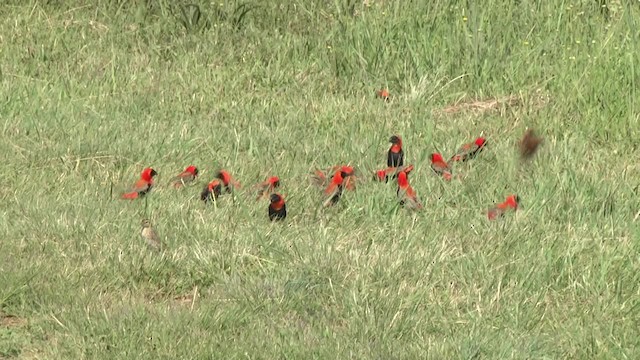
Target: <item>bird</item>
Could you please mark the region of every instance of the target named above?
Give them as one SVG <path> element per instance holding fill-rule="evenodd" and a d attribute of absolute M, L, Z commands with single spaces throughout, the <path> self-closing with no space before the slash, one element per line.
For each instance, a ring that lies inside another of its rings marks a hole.
<path fill-rule="evenodd" d="M 257 191 L 257 200 L 264 198 L 280 186 L 280 181 L 279 177 L 275 176 L 270 176 L 267 180 L 254 185 L 254 187 Z"/>
<path fill-rule="evenodd" d="M 486 139 L 482 137 L 478 137 L 474 142 L 465 144 L 460 147 L 455 154 L 451 157 L 450 162 L 455 162 L 460 161 L 464 162 L 471 159 L 475 158 L 477 154 L 483 150 L 487 143 Z"/>
<path fill-rule="evenodd" d="M 347 178 L 343 187 L 348 190 L 355 190 L 357 180 L 356 175 L 356 171 L 352 166 L 348 165 L 340 165 L 338 166 L 334 166 L 326 170 L 315 170 L 311 175 L 310 180 L 311 184 L 319 187 L 324 188 L 329 184 L 332 177 L 337 171 L 341 171 L 347 174 Z"/>
<path fill-rule="evenodd" d="M 389 91 L 385 88 L 383 88 L 381 89 L 376 91 L 376 95 L 379 99 L 380 98 L 385 101 L 388 101 L 390 97 Z"/>
<path fill-rule="evenodd" d="M 519 196 L 514 194 L 515 195 L 509 195 L 504 202 L 498 204 L 492 208 L 488 209 L 487 214 L 489 220 L 494 220 L 498 218 L 503 216 L 509 209 L 517 210 L 520 204 L 520 200 Z"/>
<path fill-rule="evenodd" d="M 399 200 L 401 205 L 408 209 L 414 210 L 418 210 L 423 208 L 422 204 L 419 200 L 415 191 L 409 184 L 408 179 L 407 172 L 403 171 L 400 171 L 397 176 L 398 189 L 397 190 L 397 196 Z"/>
<path fill-rule="evenodd" d="M 155 251 L 159 251 L 163 249 L 163 245 L 159 238 L 158 234 L 152 226 L 150 220 L 145 218 L 141 223 L 142 226 L 141 235 L 146 242 L 149 247 L 150 248 Z"/>
<path fill-rule="evenodd" d="M 431 167 L 434 172 L 439 175 L 443 177 L 447 181 L 451 180 L 452 176 L 451 168 L 444 160 L 441 154 L 437 153 L 431 153 Z"/>
<path fill-rule="evenodd" d="M 314 170 L 312 174 L 310 176 L 310 183 L 315 186 L 317 186 L 323 188 L 327 185 L 327 181 L 328 173 L 333 173 L 332 169 L 327 171 L 319 170 Z"/>
<path fill-rule="evenodd" d="M 154 184 L 153 178 L 159 174 L 152 168 L 147 166 L 142 172 L 138 181 L 134 185 L 130 191 L 122 194 L 121 199 L 136 199 L 145 196 L 152 188 Z"/>
<path fill-rule="evenodd" d="M 230 193 L 235 188 L 241 188 L 240 183 L 233 178 L 228 171 L 227 171 L 223 169 L 217 172 L 215 177 L 221 180 L 224 188 L 225 192 Z"/>
<path fill-rule="evenodd" d="M 270 221 L 277 221 L 284 220 L 287 215 L 286 204 L 284 200 L 283 196 L 277 193 L 270 194 L 270 203 L 268 209 L 268 215 Z"/>
<path fill-rule="evenodd" d="M 356 184 L 358 180 L 358 179 L 356 175 L 356 170 L 351 166 L 347 165 L 343 165 L 340 169 L 342 170 L 340 171 L 346 174 L 344 178 L 344 182 L 343 186 L 345 190 L 354 191 L 356 188 Z"/>
<path fill-rule="evenodd" d="M 402 171 L 406 172 L 408 174 L 414 169 L 413 165 L 409 165 L 405 166 L 393 167 L 388 167 L 384 169 L 376 171 L 373 176 L 373 181 L 383 182 L 387 183 L 390 175 L 394 179 L 396 178 L 398 173 Z"/>
<path fill-rule="evenodd" d="M 404 162 L 404 156 L 403 145 L 401 137 L 397 135 L 394 135 L 390 137 L 389 141 L 392 145 L 388 151 L 387 162 L 387 167 L 396 167 L 403 166 Z"/>
<path fill-rule="evenodd" d="M 215 179 L 207 184 L 202 191 L 200 197 L 202 201 L 206 204 L 211 200 L 216 201 L 221 194 L 222 190 L 222 185 L 219 179 Z"/>
<path fill-rule="evenodd" d="M 199 173 L 197 167 L 190 165 L 182 172 L 173 178 L 172 177 L 171 183 L 175 188 L 179 188 L 195 181 Z"/>
<path fill-rule="evenodd" d="M 539 146 L 543 140 L 543 138 L 536 136 L 534 129 L 530 128 L 525 131 L 525 132 L 519 144 L 521 159 L 524 160 L 530 159 L 536 152 Z"/>
<path fill-rule="evenodd" d="M 340 170 L 335 173 L 326 189 L 324 190 L 324 194 L 326 198 L 323 204 L 324 207 L 335 205 L 339 201 L 341 197 L 343 192 L 345 179 L 351 175 L 343 171 Z"/>

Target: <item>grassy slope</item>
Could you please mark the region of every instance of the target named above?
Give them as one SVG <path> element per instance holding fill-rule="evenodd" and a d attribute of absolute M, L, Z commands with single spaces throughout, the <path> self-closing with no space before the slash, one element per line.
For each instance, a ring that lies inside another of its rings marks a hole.
<path fill-rule="evenodd" d="M 637 214 L 638 64 L 638 7 L 616 9 L 607 23 L 591 1 L 549 1 L 539 5 L 492 0 L 480 7 L 444 2 L 372 1 L 368 3 L 293 1 L 266 1 L 240 18 L 234 2 L 201 5 L 211 28 L 187 33 L 176 20 L 177 9 L 161 1 L 151 8 L 140 5 L 47 5 L 14 1 L 0 7 L 1 149 L 6 158 L 0 165 L 0 304 L 2 312 L 27 320 L 18 326 L 0 327 L 0 357 L 139 359 L 178 358 L 435 358 L 635 358 L 639 357 L 640 284 Z M 265 206 L 242 194 L 223 200 L 218 209 L 206 208 L 196 199 L 201 185 L 178 192 L 159 187 L 146 202 L 122 202 L 115 198 L 145 165 L 156 167 L 163 182 L 190 162 L 201 167 L 203 184 L 218 166 L 228 168 L 246 185 L 273 173 L 281 176 L 291 212 L 286 225 L 267 224 Z M 415 216 L 397 208 L 393 186 L 365 185 L 334 208 L 319 212 L 320 195 L 307 184 L 308 170 L 349 161 L 366 171 L 382 165 L 388 136 L 396 132 L 404 135 L 409 161 L 417 166 L 412 181 L 428 210 Z M 429 171 L 427 156 L 436 149 L 448 154 L 483 131 L 491 146 L 479 159 L 459 169 L 465 181 L 444 184 Z M 494 112 L 433 116 L 431 112 L 459 100 L 518 94 L 523 103 Z M 526 126 L 536 126 L 547 139 L 536 160 L 524 167 L 515 159 L 514 142 Z M 523 210 L 499 223 L 487 223 L 483 209 L 513 191 L 523 197 Z M 171 249 L 162 257 L 150 256 L 138 234 L 142 216 L 150 216 Z M 395 99 L 387 105 L 373 97 L 374 88 L 389 87 Z"/>

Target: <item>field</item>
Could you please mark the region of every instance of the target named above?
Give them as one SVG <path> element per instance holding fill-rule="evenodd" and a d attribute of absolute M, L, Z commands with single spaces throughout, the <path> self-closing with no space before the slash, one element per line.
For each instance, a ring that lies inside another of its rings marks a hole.
<path fill-rule="evenodd" d="M 0 167 L 0 359 L 588 359 L 640 359 L 640 169 L 638 159 L 640 132 L 640 7 L 636 1 L 611 1 L 605 9 L 595 0 L 508 1 L 270 0 L 243 3 L 235 0 L 199 3 L 198 8 L 167 0 L 131 1 L 7 1 L 0 8 L 0 149 L 5 155 Z M 390 134 L 403 136 L 407 162 L 416 165 L 410 179 L 426 209 L 413 213 L 398 206 L 395 184 L 364 183 L 331 208 L 323 209 L 320 191 L 308 183 L 311 170 L 352 163 L 368 181 L 370 171 L 383 167 Z M 462 177 L 446 183 L 430 170 L 428 155 L 436 150 L 447 155 L 482 133 L 490 143 L 480 157 L 453 170 Z M 283 224 L 267 221 L 266 203 L 245 190 L 270 175 L 280 175 L 290 214 Z M 242 190 L 221 198 L 216 206 L 204 206 L 198 195 L 218 167 L 228 169 L 244 185 Z M 158 186 L 142 201 L 124 201 L 118 198 L 148 165 L 159 171 Z M 520 162 L 516 143 L 527 127 L 534 127 L 545 141 L 532 161 Z M 493 223 L 486 219 L 486 209 L 512 192 L 522 197 L 522 208 Z M 149 216 L 167 247 L 163 254 L 151 253 L 140 236 L 140 221 Z M 176 191 L 166 185 L 170 178 L 191 163 L 201 168 L 197 185 Z M 379 88 L 388 88 L 392 99 L 387 103 L 374 95 Z"/>

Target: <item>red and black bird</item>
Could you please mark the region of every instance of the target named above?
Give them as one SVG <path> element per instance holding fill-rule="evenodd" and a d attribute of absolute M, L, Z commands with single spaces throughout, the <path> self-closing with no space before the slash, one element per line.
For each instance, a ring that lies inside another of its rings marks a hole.
<path fill-rule="evenodd" d="M 441 154 L 437 153 L 431 153 L 431 167 L 434 172 L 442 177 L 449 182 L 452 178 L 452 172 L 450 167 L 444 160 Z"/>
<path fill-rule="evenodd" d="M 270 221 L 277 221 L 284 220 L 287 215 L 286 204 L 284 200 L 283 196 L 277 193 L 270 194 L 270 203 L 268 209 L 268 215 Z"/>
<path fill-rule="evenodd" d="M 200 196 L 201 200 L 207 203 L 211 200 L 216 201 L 221 194 L 222 190 L 222 185 L 219 179 L 215 179 L 205 186 Z"/>
<path fill-rule="evenodd" d="M 376 91 L 376 95 L 379 99 L 380 98 L 385 101 L 389 101 L 390 97 L 390 95 L 388 89 L 384 88 L 381 89 Z"/>
<path fill-rule="evenodd" d="M 478 137 L 474 142 L 465 144 L 461 146 L 451 158 L 449 162 L 455 162 L 460 161 L 465 162 L 474 158 L 477 154 L 481 152 L 487 144 L 486 139 L 482 137 Z"/>
<path fill-rule="evenodd" d="M 324 191 L 324 195 L 326 196 L 326 200 L 323 204 L 325 207 L 335 205 L 340 199 L 342 195 L 345 185 L 345 181 L 352 175 L 342 170 L 338 170 L 332 178 L 330 183 Z"/>
<path fill-rule="evenodd" d="M 194 182 L 197 178 L 199 171 L 196 166 L 190 165 L 182 172 L 170 180 L 175 188 L 179 188 Z"/>
<path fill-rule="evenodd" d="M 274 192 L 276 188 L 280 187 L 280 181 L 279 177 L 275 176 L 271 176 L 265 181 L 258 183 L 252 187 L 257 190 L 257 200 L 267 197 L 270 193 Z"/>
<path fill-rule="evenodd" d="M 388 167 L 384 169 L 376 171 L 373 176 L 373 180 L 379 182 L 383 182 L 387 183 L 390 176 L 394 179 L 396 178 L 399 172 L 405 172 L 408 174 L 413 170 L 414 166 L 412 164 L 407 166 L 393 167 Z"/>
<path fill-rule="evenodd" d="M 143 197 L 153 188 L 154 182 L 154 177 L 158 175 L 158 174 L 153 168 L 149 167 L 143 170 L 138 181 L 134 185 L 130 191 L 121 195 L 121 199 L 131 199 L 131 200 Z"/>
<path fill-rule="evenodd" d="M 356 186 L 357 179 L 355 174 L 355 170 L 352 166 L 348 165 L 343 165 L 341 166 L 334 166 L 329 169 L 325 171 L 321 170 L 316 170 L 312 173 L 310 178 L 311 184 L 320 187 L 324 187 L 330 184 L 332 178 L 336 172 L 341 171 L 347 174 L 349 176 L 345 180 L 344 187 L 348 190 L 355 190 Z"/>
<path fill-rule="evenodd" d="M 400 202 L 400 205 L 408 209 L 415 210 L 419 210 L 423 208 L 422 204 L 418 198 L 416 192 L 410 185 L 408 181 L 408 173 L 404 171 L 400 171 L 397 176 L 397 181 L 398 185 L 397 192 L 397 196 Z"/>
<path fill-rule="evenodd" d="M 404 162 L 404 154 L 402 141 L 401 137 L 397 135 L 390 136 L 389 142 L 392 144 L 388 152 L 387 163 L 387 167 L 396 167 L 403 166 Z"/>
<path fill-rule="evenodd" d="M 239 189 L 241 187 L 240 183 L 233 178 L 228 171 L 224 170 L 219 170 L 214 177 L 222 181 L 222 185 L 226 193 L 231 193 L 235 187 Z"/>
<path fill-rule="evenodd" d="M 489 220 L 495 220 L 503 216 L 507 212 L 511 209 L 517 210 L 520 204 L 520 197 L 514 194 L 508 196 L 504 202 L 498 204 L 492 208 L 488 209 L 487 214 Z"/>

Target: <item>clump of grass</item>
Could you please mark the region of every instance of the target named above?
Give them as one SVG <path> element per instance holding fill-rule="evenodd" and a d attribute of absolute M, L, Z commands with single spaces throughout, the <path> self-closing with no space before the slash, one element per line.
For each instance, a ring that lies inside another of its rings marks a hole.
<path fill-rule="evenodd" d="M 180 5 L 180 14 L 179 21 L 187 32 L 192 32 L 201 31 L 206 28 L 209 27 L 208 20 L 201 21 L 202 14 L 198 5 L 194 4 L 190 4 L 186 5 Z"/>

